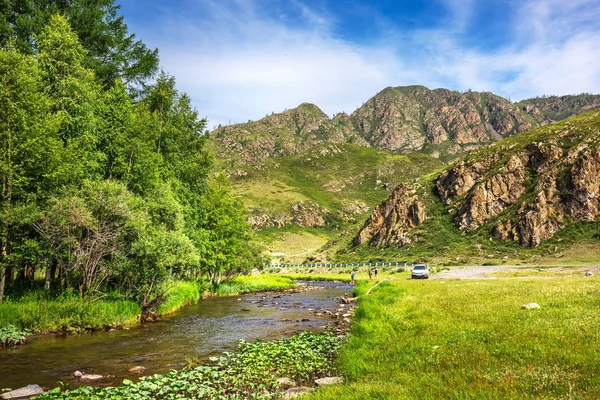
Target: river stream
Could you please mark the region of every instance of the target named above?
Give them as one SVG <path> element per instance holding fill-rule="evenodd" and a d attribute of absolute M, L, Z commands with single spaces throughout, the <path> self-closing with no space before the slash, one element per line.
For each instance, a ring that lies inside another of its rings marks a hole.
<path fill-rule="evenodd" d="M 59 380 L 75 387 L 79 384 L 71 375 L 75 370 L 108 377 L 93 383 L 99 386 L 119 385 L 124 378 L 135 380 L 142 375 L 152 375 L 184 367 L 187 358 L 206 358 L 235 350 L 240 339 L 251 341 L 258 339 L 270 340 L 301 331 L 317 331 L 335 320 L 329 315 L 315 316 L 319 310 L 334 310 L 339 307 L 336 298 L 352 290 L 352 285 L 336 282 L 311 282 L 308 290 L 295 293 L 262 293 L 249 295 L 209 298 L 184 308 L 156 323 L 146 323 L 128 330 L 105 331 L 75 335 L 52 335 L 30 338 L 26 345 L 16 349 L 0 350 L 0 388 L 16 388 L 35 383 L 47 388 L 57 387 Z M 137 365 L 145 368 L 141 374 L 129 370 Z"/>

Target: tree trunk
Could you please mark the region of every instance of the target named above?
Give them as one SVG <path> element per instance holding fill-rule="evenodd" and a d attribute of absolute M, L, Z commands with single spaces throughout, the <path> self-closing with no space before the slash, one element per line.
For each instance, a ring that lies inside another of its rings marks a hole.
<path fill-rule="evenodd" d="M 34 281 L 35 275 L 35 267 L 31 265 L 26 266 L 25 279 L 30 281 Z"/>
<path fill-rule="evenodd" d="M 5 282 L 9 282 L 13 281 L 14 272 L 14 268 L 11 266 L 6 266 L 5 269 Z"/>
<path fill-rule="evenodd" d="M 5 279 L 5 270 L 6 269 L 2 268 L 0 270 L 0 303 L 3 301 L 4 297 Z"/>
<path fill-rule="evenodd" d="M 6 272 L 4 267 L 0 267 L 0 303 L 2 302 L 4 298 L 5 280 L 5 272 Z M 7 250 L 7 245 L 6 240 L 2 240 L 2 248 L 1 252 L 2 260 L 4 261 L 6 260 Z"/>
<path fill-rule="evenodd" d="M 57 264 L 56 260 L 52 260 L 52 262 L 47 264 L 46 269 L 46 274 L 45 278 L 44 289 L 49 290 L 51 286 L 51 284 L 54 279 Z"/>

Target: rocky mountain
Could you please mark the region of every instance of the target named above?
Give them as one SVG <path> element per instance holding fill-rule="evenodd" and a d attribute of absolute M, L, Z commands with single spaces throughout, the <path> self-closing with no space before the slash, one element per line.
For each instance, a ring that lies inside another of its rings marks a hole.
<path fill-rule="evenodd" d="M 350 121 L 341 114 L 335 118 L 331 119 L 314 104 L 304 103 L 294 109 L 268 116 L 258 121 L 232 125 L 219 128 L 211 133 L 210 138 L 218 159 L 225 160 L 227 166 L 243 166 L 258 163 L 270 158 L 278 158 L 297 154 L 323 143 L 356 143 L 362 145 L 369 146 L 351 127 Z"/>
<path fill-rule="evenodd" d="M 409 186 L 404 184 L 399 184 L 392 192 L 389 198 L 381 204 L 377 206 L 354 240 L 354 245 L 359 245 L 367 242 L 373 246 L 395 244 L 393 245 L 401 246 L 411 242 L 408 234 L 412 228 L 423 222 L 426 218 L 426 210 L 425 205 L 421 202 L 416 194 L 416 191 Z"/>
<path fill-rule="evenodd" d="M 370 99 L 350 115 L 342 113 L 330 118 L 314 105 L 305 103 L 294 109 L 268 116 L 258 121 L 222 127 L 212 132 L 210 144 L 224 166 L 235 174 L 243 173 L 244 166 L 262 162 L 268 159 L 288 156 L 300 153 L 322 143 L 352 143 L 404 154 L 416 152 L 424 152 L 445 160 L 452 160 L 467 151 L 478 148 L 487 143 L 577 114 L 600 106 L 600 95 L 588 95 L 536 98 L 515 103 L 489 92 L 458 92 L 445 89 L 430 90 L 422 86 L 388 87 Z"/>
<path fill-rule="evenodd" d="M 589 94 L 579 94 L 581 95 L 553 96 L 547 96 L 525 100 L 515 104 L 518 108 L 526 113 L 542 125 L 548 124 L 562 120 L 596 108 L 600 107 L 600 96 Z"/>
<path fill-rule="evenodd" d="M 600 109 L 550 125 L 515 135 L 472 152 L 465 158 L 457 162 L 432 181 L 435 191 L 426 191 L 427 184 L 417 191 L 405 186 L 399 186 L 385 202 L 378 206 L 364 227 L 354 239 L 354 246 L 369 242 L 372 246 L 391 245 L 401 246 L 412 241 L 411 232 L 418 224 L 422 226 L 421 235 L 425 230 L 439 229 L 440 221 L 447 221 L 443 214 L 451 216 L 451 223 L 467 237 L 492 236 L 497 240 L 517 242 L 526 247 L 536 247 L 570 225 L 600 220 Z M 442 202 L 438 216 L 427 215 L 423 199 L 432 197 L 432 192 L 437 194 L 437 200 L 430 200 L 430 204 Z M 429 220 L 436 218 L 439 222 L 428 227 Z"/>

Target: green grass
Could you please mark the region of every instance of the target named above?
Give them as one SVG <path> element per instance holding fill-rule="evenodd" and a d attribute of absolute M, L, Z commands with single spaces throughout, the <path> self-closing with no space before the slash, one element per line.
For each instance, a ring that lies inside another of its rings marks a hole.
<path fill-rule="evenodd" d="M 544 279 L 501 279 L 474 281 L 398 281 L 380 284 L 368 297 L 361 298 L 349 342 L 342 348 L 337 367 L 349 382 L 345 385 L 319 390 L 311 399 L 595 399 L 600 397 L 600 368 L 597 360 L 600 353 L 600 279 Z M 522 310 L 521 305 L 534 301 L 542 307 L 536 310 Z M 361 285 L 356 291 L 364 291 L 366 287 Z"/>
<path fill-rule="evenodd" d="M 170 288 L 166 294 L 166 299 L 157 309 L 160 315 L 164 315 L 172 313 L 184 306 L 197 303 L 206 289 L 206 285 L 196 282 L 191 282 L 179 281 L 171 284 Z"/>
<path fill-rule="evenodd" d="M 17 300 L 8 300 L 0 304 L 0 326 L 13 325 L 20 329 L 25 329 L 35 334 L 67 331 L 72 332 L 80 332 L 90 330 L 99 330 L 114 327 L 132 326 L 138 324 L 138 317 L 141 311 L 139 305 L 132 301 L 126 300 L 96 300 L 89 298 L 83 299 L 76 295 L 64 295 L 57 298 L 50 297 L 42 291 L 33 291 Z"/>

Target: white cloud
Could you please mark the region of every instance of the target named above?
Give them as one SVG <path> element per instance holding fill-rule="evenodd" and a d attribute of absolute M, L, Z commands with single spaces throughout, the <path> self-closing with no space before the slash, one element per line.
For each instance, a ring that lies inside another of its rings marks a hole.
<path fill-rule="evenodd" d="M 489 90 L 515 100 L 537 95 L 600 92 L 600 32 L 599 25 L 600 7 L 595 0 L 572 0 L 567 4 L 558 0 L 537 0 L 524 2 L 515 9 L 515 25 L 507 37 L 515 37 L 514 43 L 492 53 L 466 48 L 461 43 L 457 25 L 463 30 L 472 16 L 472 7 L 457 6 L 471 4 L 456 0 L 444 0 L 450 8 L 452 19 L 446 28 L 397 34 L 393 41 L 383 37 L 378 43 L 367 46 L 337 39 L 331 32 L 332 22 L 327 15 L 310 8 L 299 0 L 293 0 L 303 24 L 290 25 L 284 16 L 278 19 L 264 17 L 254 0 L 236 0 L 232 3 L 203 0 L 207 13 L 201 16 L 165 16 L 169 23 L 155 29 L 157 34 L 150 44 L 160 47 L 162 66 L 176 77 L 180 88 L 190 94 L 201 114 L 208 116 L 210 128 L 218 123 L 241 122 L 294 107 L 303 102 L 315 103 L 330 115 L 339 111 L 351 112 L 384 87 L 413 84 L 462 90 Z"/>

